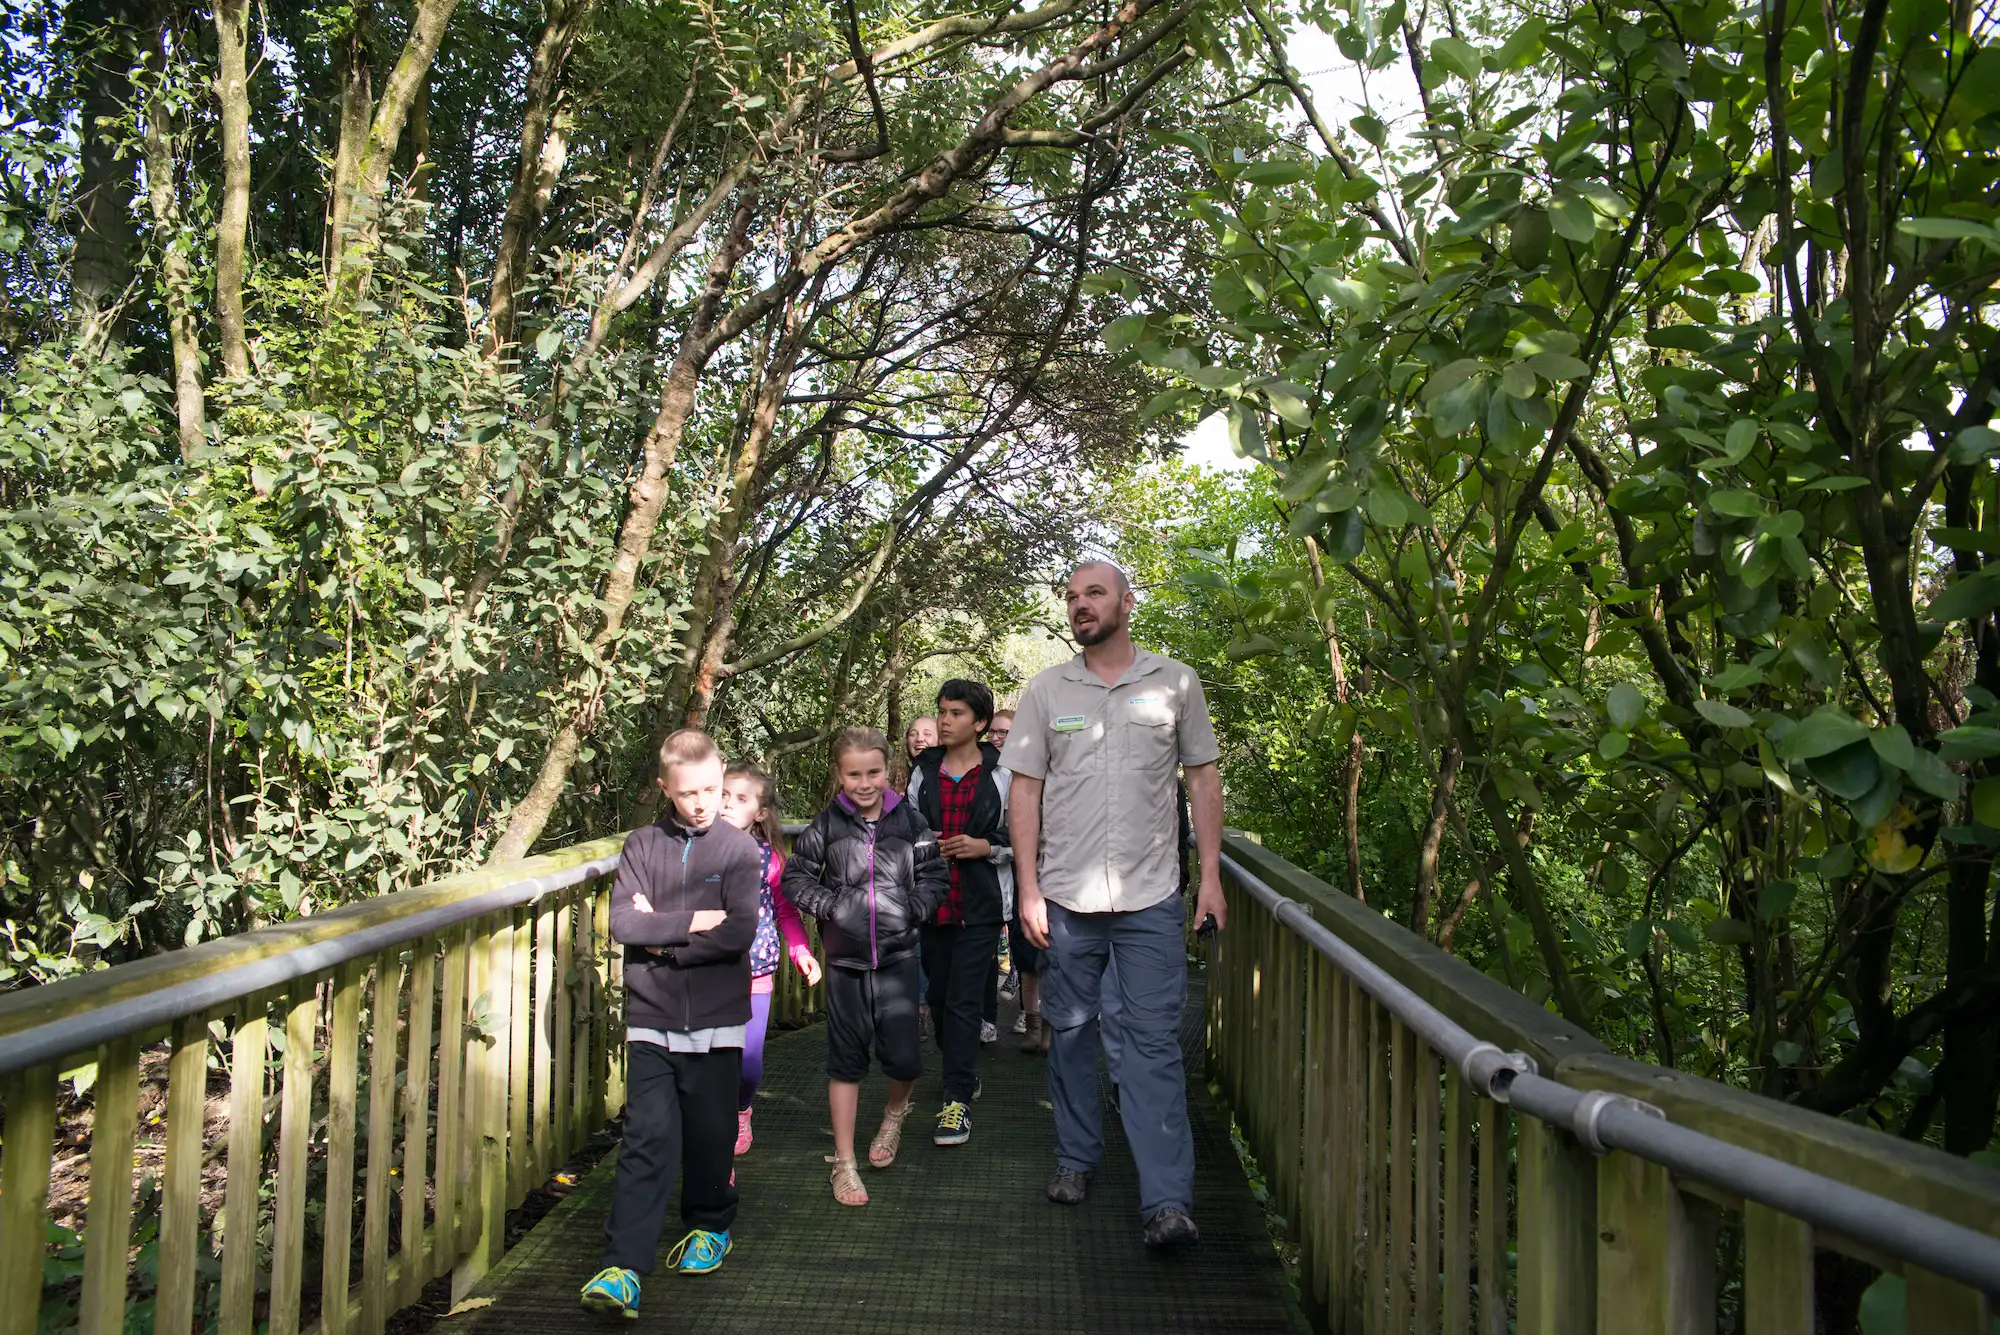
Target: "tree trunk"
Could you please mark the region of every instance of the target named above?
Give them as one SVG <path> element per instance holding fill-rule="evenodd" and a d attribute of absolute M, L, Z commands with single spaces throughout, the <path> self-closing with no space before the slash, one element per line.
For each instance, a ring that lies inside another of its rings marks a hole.
<path fill-rule="evenodd" d="M 430 161 L 430 116 L 431 80 L 428 73 L 412 106 L 408 125 L 410 170 L 408 190 L 410 199 L 417 203 L 428 204 L 430 197 L 430 184 L 435 165 Z"/>
<path fill-rule="evenodd" d="M 144 115 L 143 138 L 150 206 L 163 283 L 163 294 L 175 374 L 175 393 L 180 451 L 184 462 L 189 462 L 205 441 L 204 402 L 194 308 L 194 281 L 177 196 L 175 165 L 168 124 L 169 113 L 165 97 L 157 90 L 148 100 Z M 168 32 L 163 24 L 157 35 L 158 75 L 164 82 L 169 55 Z"/>
<path fill-rule="evenodd" d="M 668 494 L 666 475 L 672 467 L 694 400 L 701 373 L 714 348 L 710 337 L 723 294 L 748 245 L 748 230 L 756 202 L 754 196 L 740 202 L 727 235 L 711 259 L 704 290 L 662 388 L 660 406 L 642 447 L 642 466 L 629 489 L 628 510 L 621 530 L 618 548 L 601 596 L 602 624 L 589 645 L 589 672 L 601 672 L 613 651 Z M 597 706 L 594 696 L 577 704 L 551 741 L 533 784 L 513 813 L 506 830 L 488 860 L 497 864 L 524 856 L 547 823 L 563 791 Z"/>
<path fill-rule="evenodd" d="M 1364 751 L 1362 734 L 1358 720 L 1350 736 L 1342 786 L 1342 821 L 1347 868 L 1348 892 L 1358 901 L 1366 903 L 1361 870 L 1358 810 Z M 1330 608 L 1317 618 L 1329 658 L 1337 702 L 1344 707 L 1350 705 L 1350 685 L 1337 625 Z M 1306 536 L 1304 543 L 1316 595 L 1326 586 L 1326 574 L 1321 549 L 1313 537 Z"/>
<path fill-rule="evenodd" d="M 532 243 L 567 151 L 563 135 L 554 127 L 554 111 L 563 68 L 596 0 L 551 0 L 545 24 L 532 58 L 525 93 L 518 162 L 502 225 L 489 298 L 489 319 L 485 350 L 489 356 L 517 341 L 516 293 L 527 272 Z"/>
<path fill-rule="evenodd" d="M 132 280 L 136 233 L 130 216 L 136 185 L 132 162 L 119 160 L 122 135 L 117 124 L 134 97 L 128 71 L 136 51 L 131 0 L 72 0 L 64 16 L 64 42 L 78 52 L 81 68 L 81 105 L 79 181 L 73 205 L 77 226 L 71 273 L 71 319 L 73 331 L 94 349 L 123 341 L 122 297 Z"/>
<path fill-rule="evenodd" d="M 334 225 L 330 239 L 330 287 L 337 286 L 345 272 L 352 290 L 358 291 L 366 278 L 367 260 L 377 240 L 381 207 L 402 134 L 458 0 L 417 0 L 405 43 L 366 128 L 358 151 L 350 156 L 348 102 L 344 95 L 340 153 L 335 178 Z M 354 270 L 347 273 L 350 245 L 356 252 Z"/>
<path fill-rule="evenodd" d="M 336 50 L 336 64 L 341 87 L 339 127 L 329 192 L 324 258 L 330 284 L 337 272 L 350 227 L 373 106 L 371 60 L 365 38 L 365 21 L 370 7 L 366 2 L 356 7 L 353 26 Z"/>
<path fill-rule="evenodd" d="M 1944 1147 L 1951 1153 L 1965 1155 L 1987 1148 L 1992 1136 L 1996 1101 L 1994 1025 L 1989 1018 L 1970 1013 L 1947 1021 L 1944 1030 L 1944 1051 L 1938 1077 L 1944 1088 Z M 1993 869 L 1990 858 L 1968 857 L 1952 866 L 1947 892 L 1946 945 L 1948 991 L 1970 990 L 1989 957 L 1987 894 Z"/>
<path fill-rule="evenodd" d="M 214 17 L 218 41 L 217 95 L 220 108 L 224 177 L 218 221 L 215 269 L 216 309 L 222 364 L 228 377 L 241 377 L 249 372 L 243 294 L 246 240 L 251 190 L 251 166 L 249 140 L 250 104 L 246 55 L 248 0 L 216 0 Z"/>
<path fill-rule="evenodd" d="M 1462 763 L 1462 751 L 1455 743 L 1446 747 L 1433 794 L 1430 816 L 1419 843 L 1417 872 L 1410 924 L 1412 931 L 1429 939 L 1431 913 L 1437 890 L 1439 853 L 1458 774 Z"/>

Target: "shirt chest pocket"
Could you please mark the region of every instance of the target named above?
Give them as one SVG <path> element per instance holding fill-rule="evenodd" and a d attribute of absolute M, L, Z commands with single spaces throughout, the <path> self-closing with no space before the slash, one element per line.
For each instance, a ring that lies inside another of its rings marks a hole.
<path fill-rule="evenodd" d="M 1104 764 L 1106 726 L 1103 719 L 1093 715 L 1077 713 L 1057 717 L 1052 721 L 1049 739 L 1049 750 L 1052 771 L 1068 773 L 1093 772 L 1101 770 Z"/>
<path fill-rule="evenodd" d="M 1133 762 L 1141 764 L 1171 763 L 1176 753 L 1175 713 L 1171 699 L 1161 692 L 1149 692 L 1128 698 L 1123 705 L 1127 724 L 1126 734 Z"/>

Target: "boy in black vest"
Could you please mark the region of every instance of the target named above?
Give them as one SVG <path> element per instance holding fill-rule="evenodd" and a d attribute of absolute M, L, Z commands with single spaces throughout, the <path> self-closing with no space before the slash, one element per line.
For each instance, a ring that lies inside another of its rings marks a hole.
<path fill-rule="evenodd" d="M 928 985 L 927 1000 L 943 1054 L 943 1100 L 933 1141 L 940 1146 L 964 1145 L 971 1135 L 970 1105 L 980 1092 L 978 1066 L 983 997 L 1005 916 L 999 871 L 1011 857 L 1006 814 L 1009 775 L 1000 768 L 998 750 L 982 740 L 994 717 L 994 697 L 985 683 L 956 678 L 943 683 L 937 697 L 937 720 L 941 744 L 917 756 L 907 797 L 939 835 L 939 849 L 949 861 L 950 885 L 946 898 L 922 933 L 922 959 Z"/>
<path fill-rule="evenodd" d="M 720 819 L 724 766 L 714 741 L 698 730 L 680 730 L 661 746 L 659 786 L 669 805 L 658 821 L 633 832 L 625 843 L 609 909 L 612 938 L 625 947 L 627 1082 L 625 1120 L 600 1271 L 582 1290 L 582 1305 L 599 1313 L 636 1318 L 642 1277 L 651 1271 L 677 1174 L 680 1178 L 682 1219 L 689 1231 L 667 1260 L 685 1274 L 702 1274 L 717 1269 L 730 1250 L 737 1199 L 732 1170 L 742 1051 L 751 1014 L 749 952 L 759 920 L 762 855 L 753 838 Z"/>

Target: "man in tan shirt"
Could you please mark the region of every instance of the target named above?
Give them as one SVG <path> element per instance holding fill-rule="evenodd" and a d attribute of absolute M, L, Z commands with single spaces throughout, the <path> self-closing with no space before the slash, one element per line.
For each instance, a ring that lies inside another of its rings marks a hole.
<path fill-rule="evenodd" d="M 1101 1158 L 1102 1138 L 1096 1071 L 1100 1019 L 1115 1015 L 1120 1040 L 1110 1058 L 1122 1119 L 1138 1170 L 1144 1238 L 1152 1246 L 1176 1246 L 1199 1239 L 1191 1214 L 1194 1167 L 1179 1030 L 1185 995 L 1185 910 L 1179 892 L 1177 772 L 1185 771 L 1201 867 L 1195 914 L 1222 926 L 1226 911 L 1218 871 L 1222 814 L 1217 745 L 1200 682 L 1192 668 L 1134 647 L 1128 625 L 1135 598 L 1123 571 L 1104 561 L 1079 566 L 1065 589 L 1069 624 L 1082 653 L 1035 676 L 1021 698 L 1001 763 L 1015 775 L 1008 804 L 1022 934 L 1042 949 L 1042 1018 L 1052 1029 L 1048 1083 L 1057 1132 L 1057 1164 L 1047 1195 L 1058 1204 L 1080 1204 Z"/>

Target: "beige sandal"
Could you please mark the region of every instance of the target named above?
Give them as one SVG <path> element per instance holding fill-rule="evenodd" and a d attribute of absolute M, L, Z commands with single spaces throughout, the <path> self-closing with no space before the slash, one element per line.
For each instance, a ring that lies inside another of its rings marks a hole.
<path fill-rule="evenodd" d="M 830 1182 L 835 1200 L 840 1205 L 857 1207 L 869 1204 L 868 1194 L 861 1180 L 854 1159 L 835 1159 L 830 1176 Z"/>
<path fill-rule="evenodd" d="M 913 1101 L 906 1103 L 901 1110 L 885 1109 L 883 1120 L 869 1149 L 869 1161 L 875 1169 L 886 1169 L 893 1164 L 898 1154 L 903 1126 L 913 1107 Z"/>

